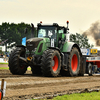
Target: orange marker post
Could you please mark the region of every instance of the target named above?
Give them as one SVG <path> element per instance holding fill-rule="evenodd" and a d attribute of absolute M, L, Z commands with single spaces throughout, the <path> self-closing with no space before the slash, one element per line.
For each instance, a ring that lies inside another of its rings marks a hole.
<path fill-rule="evenodd" d="M 2 93 L 0 91 L 0 100 L 1 100 L 2 96 Z"/>
<path fill-rule="evenodd" d="M 3 97 L 2 90 L 0 90 L 0 100 L 2 100 Z"/>
<path fill-rule="evenodd" d="M 3 91 L 4 83 L 4 79 L 2 79 L 1 87 L 0 94 L 0 100 L 2 100 L 3 96 L 3 92 L 1 91 Z"/>

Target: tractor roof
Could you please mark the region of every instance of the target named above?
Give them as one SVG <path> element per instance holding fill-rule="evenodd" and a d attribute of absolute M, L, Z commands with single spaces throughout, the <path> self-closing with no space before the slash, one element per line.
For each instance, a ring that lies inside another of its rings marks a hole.
<path fill-rule="evenodd" d="M 37 26 L 40 27 L 40 26 L 47 27 L 45 26 L 50 27 L 54 26 L 60 28 L 66 28 L 64 26 L 60 26 L 56 23 L 50 24 L 46 24 L 38 23 Z"/>

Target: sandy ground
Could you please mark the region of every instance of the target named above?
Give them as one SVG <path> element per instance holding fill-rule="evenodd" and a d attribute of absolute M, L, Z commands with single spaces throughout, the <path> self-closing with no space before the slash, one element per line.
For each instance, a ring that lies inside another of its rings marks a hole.
<path fill-rule="evenodd" d="M 12 75 L 9 70 L 0 70 L 0 80 L 3 79 L 7 82 L 6 95 L 3 100 L 22 100 L 34 98 L 39 97 L 43 97 L 53 95 L 53 96 L 59 94 L 78 92 L 81 91 L 81 92 L 88 89 L 90 90 L 93 89 L 100 89 L 100 75 L 96 75 L 90 76 L 86 75 L 83 77 L 61 77 L 63 76 L 55 77 L 50 77 L 36 76 L 32 76 L 32 72 L 31 71 L 27 71 L 25 75 Z M 7 67 L 7 65 L 0 65 L 0 67 Z"/>

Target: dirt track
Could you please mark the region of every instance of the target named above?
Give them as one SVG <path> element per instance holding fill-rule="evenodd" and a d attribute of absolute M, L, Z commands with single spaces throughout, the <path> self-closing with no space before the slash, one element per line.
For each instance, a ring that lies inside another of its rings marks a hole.
<path fill-rule="evenodd" d="M 37 76 L 33 76 L 31 75 L 31 71 L 27 71 L 25 75 L 12 75 L 9 70 L 0 70 L 0 80 L 4 78 L 7 83 L 6 95 L 4 99 L 4 100 L 6 99 L 13 100 L 18 99 L 20 100 L 31 99 L 31 98 L 47 96 L 60 94 L 61 95 L 63 93 L 70 93 L 82 91 L 89 89 L 89 90 L 92 89 L 100 89 L 100 77 L 99 75 L 87 76 L 87 75 L 83 77 L 60 77 L 62 76 L 56 77 L 47 77 Z M 1 64 L 0 67 L 2 67 Z M 4 64 L 3 66 L 5 66 Z"/>

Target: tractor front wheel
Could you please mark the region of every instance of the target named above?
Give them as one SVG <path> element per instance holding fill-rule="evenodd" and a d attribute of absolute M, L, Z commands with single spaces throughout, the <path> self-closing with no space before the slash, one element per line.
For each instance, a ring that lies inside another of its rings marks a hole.
<path fill-rule="evenodd" d="M 41 64 L 41 69 L 44 76 L 58 76 L 60 72 L 61 68 L 61 58 L 60 53 L 56 50 L 48 49 L 50 50 L 46 50 L 43 55 L 42 57 Z"/>
<path fill-rule="evenodd" d="M 25 73 L 27 69 L 27 66 L 24 61 L 20 60 L 19 57 L 22 56 L 20 57 L 25 57 L 25 49 L 21 47 L 19 47 L 15 49 L 11 52 L 8 63 L 9 63 L 9 69 L 12 74 L 14 74 L 21 75 Z"/>

